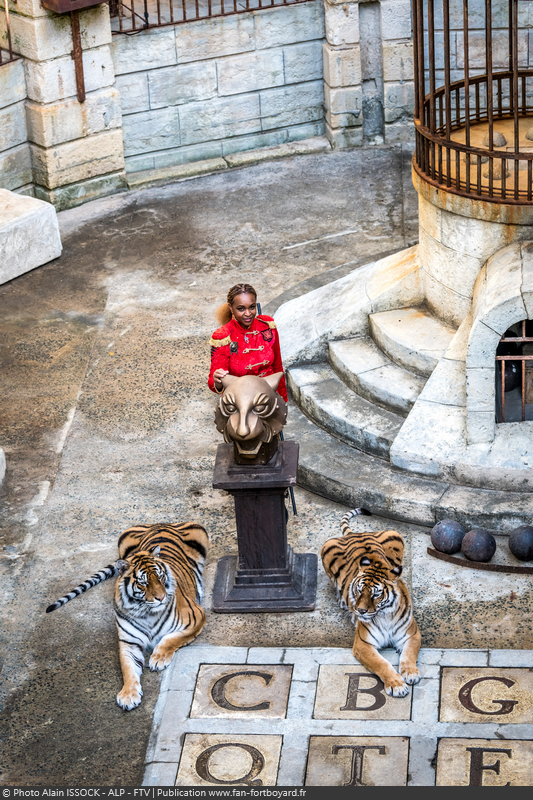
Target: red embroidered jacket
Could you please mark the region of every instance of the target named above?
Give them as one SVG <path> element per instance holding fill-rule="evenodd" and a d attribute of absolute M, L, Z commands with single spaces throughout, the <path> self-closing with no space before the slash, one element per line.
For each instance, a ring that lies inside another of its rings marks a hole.
<path fill-rule="evenodd" d="M 246 375 L 255 375 L 261 377 L 283 371 L 278 334 L 274 320 L 270 317 L 265 315 L 257 315 L 249 328 L 245 329 L 233 319 L 228 323 L 214 332 L 210 341 L 211 349 L 211 367 L 207 386 L 216 393 L 213 376 L 214 371 L 220 368 L 227 370 L 232 375 L 239 377 Z M 283 399 L 288 400 L 284 375 L 279 384 L 277 391 Z"/>

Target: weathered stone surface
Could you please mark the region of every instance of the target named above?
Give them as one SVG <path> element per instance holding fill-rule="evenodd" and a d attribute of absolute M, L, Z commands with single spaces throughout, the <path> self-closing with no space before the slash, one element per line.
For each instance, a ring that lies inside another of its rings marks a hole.
<path fill-rule="evenodd" d="M 311 736 L 309 743 L 309 753 L 305 786 L 312 786 L 405 786 L 407 782 L 407 771 L 409 748 L 409 737 L 385 737 L 373 736 L 363 737 L 341 736 Z"/>
<path fill-rule="evenodd" d="M 424 387 L 424 379 L 390 361 L 369 337 L 329 343 L 329 359 L 333 368 L 347 386 L 368 400 L 405 416 L 409 411 Z"/>
<path fill-rule="evenodd" d="M 255 163 L 256 157 L 258 161 L 267 159 L 265 153 L 270 153 L 276 146 L 281 145 L 287 141 L 287 129 L 254 134 L 249 136 L 237 137 L 224 141 L 220 143 L 224 157 L 228 156 L 228 162 L 231 166 L 239 164 L 244 164 L 248 158 L 250 160 L 246 163 Z M 255 155 L 247 152 L 252 150 L 257 152 Z"/>
<path fill-rule="evenodd" d="M 485 37 L 483 31 L 471 31 L 469 38 L 469 62 L 472 69 L 482 69 L 486 67 L 485 56 Z M 504 69 L 508 68 L 508 34 L 506 30 L 493 31 L 492 42 L 493 64 L 494 68 Z M 518 30 L 518 65 L 527 65 L 527 54 L 528 38 L 526 30 Z M 457 68 L 464 69 L 464 50 L 462 36 L 457 36 Z M 505 23 L 503 27 L 507 27 L 508 23 Z"/>
<path fill-rule="evenodd" d="M 154 109 L 206 99 L 216 96 L 217 92 L 217 70 L 215 61 L 195 64 L 171 67 L 150 71 L 148 75 L 150 104 L 150 108 Z"/>
<path fill-rule="evenodd" d="M 360 38 L 359 27 L 359 8 L 358 3 L 348 3 L 341 6 L 337 5 L 330 5 L 327 1 L 324 5 L 325 21 L 325 34 L 328 43 L 332 45 L 352 45 L 358 43 Z"/>
<path fill-rule="evenodd" d="M 28 96 L 32 100 L 41 103 L 48 103 L 74 96 L 77 92 L 73 59 L 69 55 L 64 57 L 40 63 L 27 58 L 24 62 Z M 114 84 L 114 69 L 109 46 L 106 45 L 83 52 L 84 79 L 86 91 L 90 92 Z M 131 37 L 121 37 L 127 39 Z"/>
<path fill-rule="evenodd" d="M 250 94 L 227 98 L 214 98 L 201 103 L 189 103 L 179 109 L 182 144 L 192 144 L 198 142 L 214 140 L 242 134 L 250 133 L 261 130 L 259 99 L 259 94 Z"/>
<path fill-rule="evenodd" d="M 413 81 L 413 47 L 412 42 L 392 42 L 383 41 L 383 78 L 385 82 L 408 81 Z"/>
<path fill-rule="evenodd" d="M 407 81 L 402 83 L 386 83 L 384 87 L 384 117 L 386 123 L 396 122 L 397 120 L 411 118 L 414 111 L 414 82 Z"/>
<path fill-rule="evenodd" d="M 381 0 L 380 4 L 381 14 L 381 27 L 383 40 L 410 39 L 412 35 L 411 8 L 409 0 Z"/>
<path fill-rule="evenodd" d="M 283 85 L 285 81 L 284 76 L 284 60 L 282 50 L 257 51 L 248 54 L 236 56 L 218 61 L 217 65 L 218 81 L 218 93 L 223 96 L 237 94 Z"/>
<path fill-rule="evenodd" d="M 261 125 L 263 130 L 316 120 L 320 120 L 323 116 L 323 81 L 316 81 L 302 84 L 296 84 L 268 90 L 260 91 L 261 105 Z"/>
<path fill-rule="evenodd" d="M 340 128 L 336 129 L 331 127 L 326 120 L 326 133 L 333 149 L 343 149 L 362 146 L 363 142 L 363 131 L 361 126 L 350 128 Z"/>
<path fill-rule="evenodd" d="M 320 665 L 313 717 L 316 719 L 339 720 L 343 719 L 362 720 L 406 720 L 411 718 L 411 693 L 401 698 L 392 698 L 385 694 L 383 683 L 377 676 L 356 662 L 339 665 Z"/>
<path fill-rule="evenodd" d="M 408 146 L 410 151 L 414 151 L 415 141 L 415 127 L 411 124 L 407 125 L 402 121 L 395 123 L 385 123 L 384 130 L 384 140 L 386 144 L 404 144 Z"/>
<path fill-rule="evenodd" d="M 43 147 L 51 147 L 60 143 L 84 137 L 107 130 L 120 127 L 122 122 L 119 92 L 112 87 L 87 94 L 85 102 L 81 105 L 75 97 L 48 105 L 27 102 L 26 107 L 29 140 Z"/>
<path fill-rule="evenodd" d="M 190 718 L 249 719 L 253 718 L 282 719 L 286 717 L 293 668 L 290 664 L 261 665 L 261 666 L 241 664 L 233 665 L 223 664 L 209 665 L 203 664 L 199 670 L 190 714 Z"/>
<path fill-rule="evenodd" d="M 385 353 L 394 361 L 423 375 L 431 375 L 439 359 L 444 353 L 456 331 L 422 309 L 418 308 L 404 308 L 373 314 L 369 318 L 373 338 Z"/>
<path fill-rule="evenodd" d="M 435 240 L 421 228 L 419 250 L 421 263 L 425 272 L 447 288 L 466 297 L 472 297 L 475 281 L 486 259 L 469 255 L 463 251 L 454 250 Z M 449 313 L 454 313 L 452 308 Z"/>
<path fill-rule="evenodd" d="M 255 21 L 254 36 L 257 49 L 264 49 L 322 38 L 324 34 L 324 12 L 321 2 L 309 2 L 304 4 L 255 12 L 253 16 Z"/>
<path fill-rule="evenodd" d="M 25 142 L 27 137 L 25 110 L 25 106 L 24 102 L 19 102 L 0 110 L 0 151 L 9 149 L 17 146 Z"/>
<path fill-rule="evenodd" d="M 288 142 L 295 142 L 308 139 L 315 137 L 324 137 L 325 131 L 325 124 L 324 120 L 319 120 L 313 122 L 290 126 L 285 129 Z M 331 148 L 328 141 L 328 145 L 324 147 L 324 151 L 329 151 Z"/>
<path fill-rule="evenodd" d="M 200 170 L 204 161 L 218 159 L 222 154 L 222 142 L 206 142 L 201 144 L 169 150 L 165 150 L 154 154 L 154 168 L 158 170 L 168 167 L 172 168 L 177 165 L 197 162 Z M 203 170 L 198 174 L 202 174 Z"/>
<path fill-rule="evenodd" d="M 92 200 L 124 191 L 128 188 L 124 171 L 119 171 L 60 187 L 50 190 L 43 186 L 35 185 L 35 196 L 54 205 L 53 206 L 59 211 L 75 207 Z"/>
<path fill-rule="evenodd" d="M 49 189 L 54 189 L 62 185 L 74 183 L 118 170 L 124 169 L 124 161 L 121 129 L 109 130 L 84 139 L 80 139 L 59 145 L 52 149 L 45 149 L 33 144 L 31 146 L 32 161 L 35 182 Z"/>
<path fill-rule="evenodd" d="M 181 759 L 176 780 L 176 786 L 219 786 L 221 782 L 239 783 L 243 778 L 260 780 L 262 786 L 275 786 L 282 741 L 282 735 L 196 734 L 187 733 L 185 737 Z"/>
<path fill-rule="evenodd" d="M 291 393 L 297 393 L 299 404 L 306 414 L 323 428 L 343 441 L 368 453 L 386 458 L 392 443 L 404 420 L 396 414 L 376 406 L 348 389 L 327 364 L 320 364 L 321 378 L 317 380 L 315 367 L 292 368 L 287 374 Z"/>
<path fill-rule="evenodd" d="M 32 173 L 30 147 L 26 142 L 18 147 L 11 149 L 4 153 L 0 153 L 0 183 L 2 188 L 8 190 L 15 190 L 32 182 Z"/>
<path fill-rule="evenodd" d="M 235 167 L 288 156 L 322 152 L 329 150 L 329 144 L 324 137 L 316 138 L 312 139 L 285 143 L 272 147 L 265 147 L 252 152 L 236 152 L 232 155 L 225 155 L 225 159 L 229 166 Z"/>
<path fill-rule="evenodd" d="M 177 108 L 169 107 L 128 115 L 123 118 L 124 155 L 128 156 L 176 147 L 180 145 L 180 122 Z"/>
<path fill-rule="evenodd" d="M 530 767 L 533 756 L 533 742 L 529 741 L 506 739 L 502 741 L 491 739 L 440 739 L 438 747 L 436 785 L 441 786 L 533 786 Z M 477 751 L 476 757 L 473 751 Z"/>
<path fill-rule="evenodd" d="M 49 204 L 37 199 L 24 196 L 0 188 L 0 283 L 4 283 L 61 255 L 62 249 L 55 209 Z"/>
<path fill-rule="evenodd" d="M 175 31 L 171 28 L 162 28 L 153 30 L 143 31 L 133 36 L 115 36 L 112 40 L 111 49 L 114 68 L 117 75 L 128 74 L 132 72 L 163 67 L 177 63 L 176 38 Z M 180 28 L 189 26 L 177 26 Z"/>
<path fill-rule="evenodd" d="M 10 12 L 20 14 L 34 18 L 37 18 L 43 16 L 50 16 L 54 13 L 44 8 L 44 7 L 39 0 L 14 0 L 9 1 Z"/>
<path fill-rule="evenodd" d="M 18 102 L 23 101 L 26 97 L 26 88 L 24 70 L 24 61 L 20 59 L 3 65 L 0 71 L 0 109 Z"/>
<path fill-rule="evenodd" d="M 117 75 L 115 82 L 115 86 L 120 93 L 120 104 L 123 115 L 150 110 L 150 101 L 148 89 L 148 73 L 144 72 L 139 72 L 126 75 Z"/>
<path fill-rule="evenodd" d="M 147 170 L 143 172 L 132 173 L 128 177 L 128 184 L 130 188 L 145 188 L 153 186 L 162 186 L 171 182 L 200 175 L 208 174 L 222 170 L 227 169 L 227 164 L 223 158 L 211 158 L 200 161 L 194 161 L 191 163 L 180 164 L 174 167 L 167 167 L 159 169 Z"/>
<path fill-rule="evenodd" d="M 283 48 L 284 70 L 285 82 L 286 84 L 303 82 L 321 79 L 323 75 L 322 50 L 322 40 L 291 45 Z"/>
<path fill-rule="evenodd" d="M 363 124 L 362 104 L 363 100 L 362 87 L 337 88 L 333 89 L 326 84 L 324 86 L 324 93 L 326 108 L 326 119 L 331 128 L 342 127 L 352 128 Z"/>
<path fill-rule="evenodd" d="M 323 59 L 324 79 L 328 86 L 334 88 L 348 86 L 355 86 L 361 84 L 361 64 L 360 49 L 359 44 L 349 48 L 338 48 L 326 42 L 323 45 Z"/>
<path fill-rule="evenodd" d="M 457 326 L 461 324 L 468 315 L 471 307 L 471 297 L 465 296 L 445 286 L 425 270 L 423 273 L 423 281 L 425 300 L 428 309 L 446 324 L 453 326 Z"/>
<path fill-rule="evenodd" d="M 175 35 L 178 59 L 178 63 L 183 63 L 225 56 L 233 54 L 246 52 L 254 49 L 254 17 L 250 14 L 238 14 L 233 16 L 191 22 L 186 25 L 179 25 L 175 27 Z"/>
<path fill-rule="evenodd" d="M 475 668 L 444 668 L 442 678 L 442 690 L 439 720 L 444 722 L 505 723 L 517 724 L 530 722 L 533 706 L 533 675 L 530 669 L 520 669 L 489 667 L 484 666 Z"/>
<path fill-rule="evenodd" d="M 19 54 L 40 62 L 70 54 L 72 50 L 72 36 L 70 18 L 66 15 L 52 15 L 34 19 L 14 13 L 10 17 L 11 32 L 14 50 Z M 85 50 L 111 43 L 111 32 L 109 24 L 109 7 L 105 3 L 80 12 L 80 31 L 82 46 Z M 5 13 L 0 13 L 0 39 L 6 30 Z"/>

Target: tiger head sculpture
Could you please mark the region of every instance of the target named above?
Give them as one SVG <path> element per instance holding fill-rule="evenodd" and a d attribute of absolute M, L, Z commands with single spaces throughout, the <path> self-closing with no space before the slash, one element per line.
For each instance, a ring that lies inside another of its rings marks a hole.
<path fill-rule="evenodd" d="M 215 412 L 215 423 L 218 431 L 223 433 L 225 442 L 234 444 L 235 461 L 239 464 L 259 465 L 268 463 L 277 450 L 279 434 L 285 424 L 287 416 L 287 404 L 276 391 L 283 373 L 279 372 L 266 377 L 248 376 L 238 377 L 227 375 L 221 380 L 224 388 Z"/>

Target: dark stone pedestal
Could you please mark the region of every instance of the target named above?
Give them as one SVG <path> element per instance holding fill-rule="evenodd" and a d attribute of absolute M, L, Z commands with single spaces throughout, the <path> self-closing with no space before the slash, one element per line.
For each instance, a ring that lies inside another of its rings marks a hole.
<path fill-rule="evenodd" d="M 301 554 L 294 553 L 287 543 L 284 497 L 287 488 L 296 484 L 299 444 L 292 441 L 282 441 L 271 461 L 266 466 L 242 466 L 235 463 L 232 444 L 222 444 L 218 447 L 212 487 L 227 491 L 234 496 L 239 554 L 235 556 L 225 556 L 219 560 L 213 595 L 213 611 L 220 613 L 311 611 L 315 606 L 317 575 L 317 555 L 309 553 Z"/>

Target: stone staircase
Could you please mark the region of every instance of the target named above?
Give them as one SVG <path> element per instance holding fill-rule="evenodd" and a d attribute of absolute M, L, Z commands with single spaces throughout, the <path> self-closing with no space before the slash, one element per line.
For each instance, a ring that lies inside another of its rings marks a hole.
<path fill-rule="evenodd" d="M 455 332 L 423 308 L 409 308 L 376 313 L 369 316 L 371 336 L 331 342 L 328 348 L 328 362 L 288 369 L 288 384 L 293 398 L 305 414 L 319 426 L 337 438 L 362 452 L 388 460 L 390 448 L 406 417 L 438 361 L 445 351 Z"/>
<path fill-rule="evenodd" d="M 370 336 L 329 342 L 326 361 L 316 364 L 292 367 L 287 370 L 287 383 L 293 401 L 285 431 L 286 438 L 300 441 L 298 482 L 307 489 L 351 507 L 362 505 L 380 515 L 425 526 L 433 526 L 440 518 L 451 517 L 470 527 L 485 527 L 501 533 L 523 524 L 530 524 L 533 513 L 533 495 L 454 484 L 405 472 L 392 465 L 389 458 L 390 448 L 423 387 L 453 338 L 455 331 L 422 307 L 380 311 L 369 316 Z"/>

